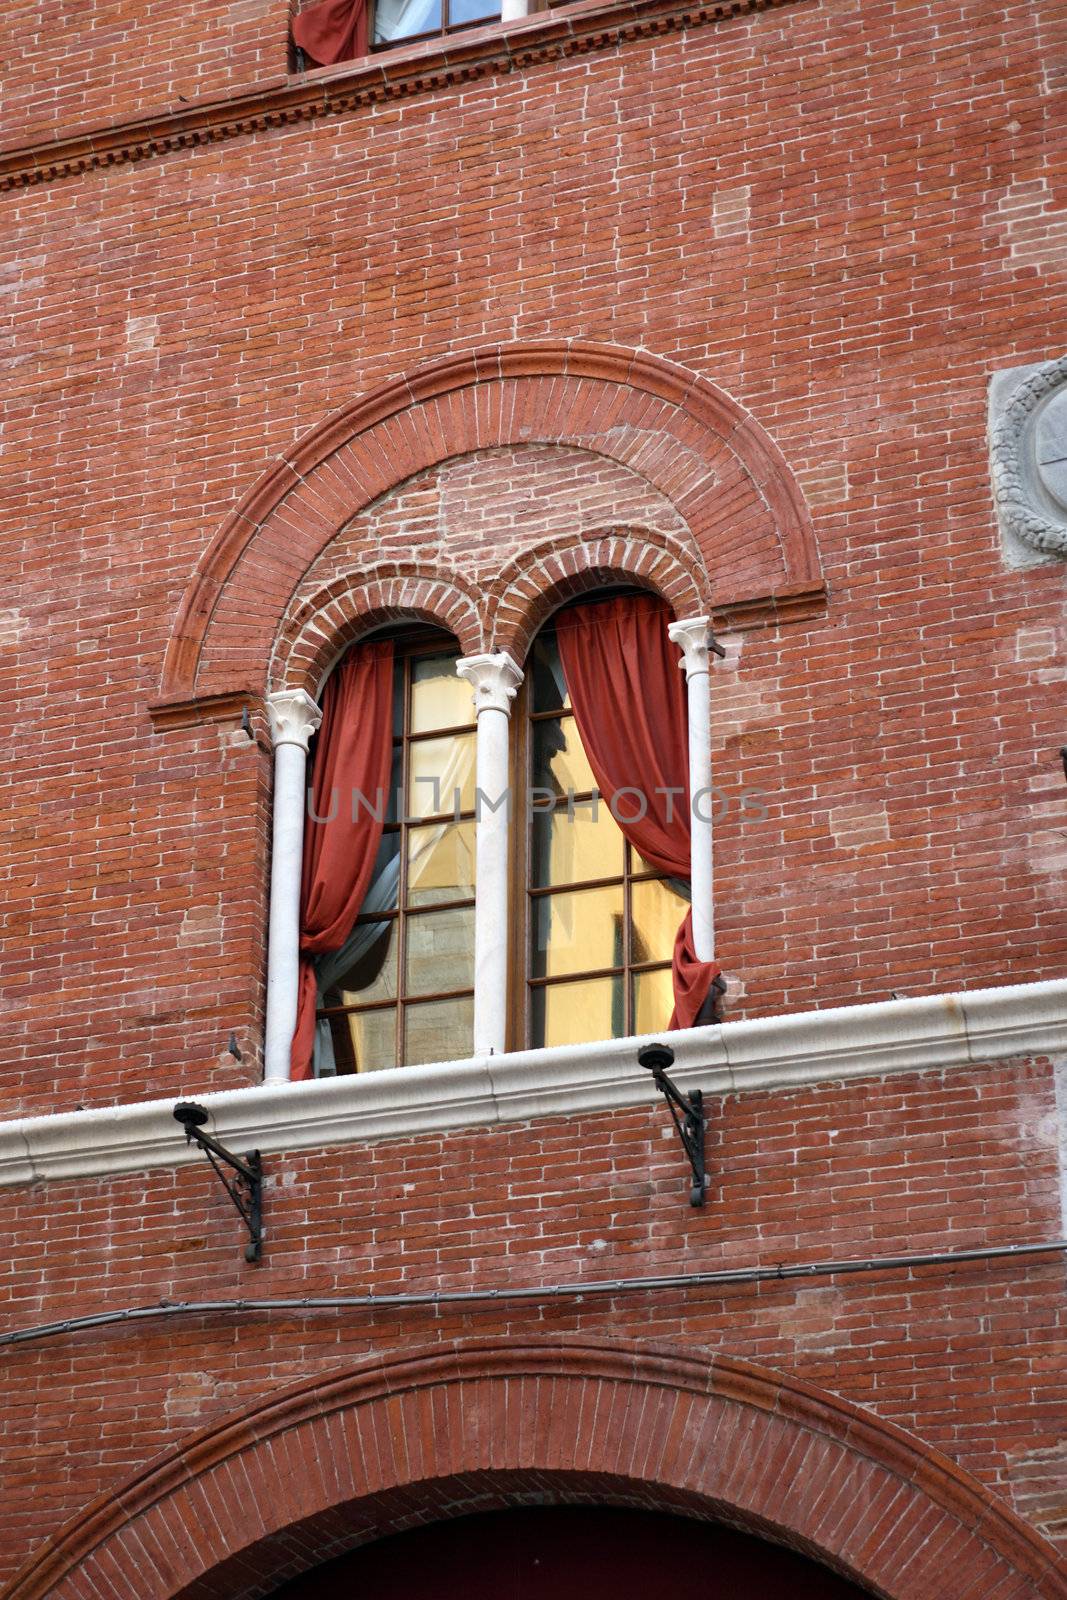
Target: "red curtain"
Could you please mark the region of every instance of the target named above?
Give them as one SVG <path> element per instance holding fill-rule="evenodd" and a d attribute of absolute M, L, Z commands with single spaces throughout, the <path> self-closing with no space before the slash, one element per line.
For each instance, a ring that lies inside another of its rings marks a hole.
<path fill-rule="evenodd" d="M 312 803 L 305 821 L 301 894 L 301 962 L 297 1021 L 291 1049 L 290 1075 L 294 1081 L 310 1077 L 317 1001 L 313 957 L 339 949 L 349 934 L 368 887 L 381 838 L 385 796 L 389 786 L 392 755 L 393 641 L 385 640 L 354 647 L 327 681 L 322 700 L 323 716 L 316 743 L 311 779 Z M 353 803 L 353 796 L 362 794 L 368 803 Z"/>
<path fill-rule="evenodd" d="M 667 637 L 669 613 L 665 603 L 650 594 L 623 596 L 562 611 L 556 619 L 560 655 L 578 729 L 601 794 L 612 805 L 627 841 L 652 865 L 673 877 L 690 878 L 690 826 L 687 710 L 685 684 L 678 650 Z M 721 992 L 719 964 L 699 961 L 694 951 L 691 909 L 679 929 L 673 955 L 674 1010 L 669 1028 L 693 1027 L 708 1001 L 713 1008 Z"/>
<path fill-rule="evenodd" d="M 292 20 L 292 36 L 295 44 L 315 65 L 329 65 L 365 56 L 369 50 L 366 0 L 322 0 L 299 12 Z"/>

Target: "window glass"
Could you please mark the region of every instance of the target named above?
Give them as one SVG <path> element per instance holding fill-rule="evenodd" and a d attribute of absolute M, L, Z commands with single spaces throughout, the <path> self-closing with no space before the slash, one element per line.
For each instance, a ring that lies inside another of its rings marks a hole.
<path fill-rule="evenodd" d="M 470 684 L 456 675 L 456 654 L 430 654 L 411 662 L 410 683 L 410 733 L 415 734 L 449 728 L 474 727 L 474 710 Z"/>
<path fill-rule="evenodd" d="M 322 1000 L 325 1008 L 342 1007 L 386 999 L 395 999 L 397 995 L 397 920 L 392 918 L 375 922 L 360 922 L 354 931 L 356 936 L 348 941 L 345 948 L 349 963 L 344 973 L 323 993 Z"/>
<path fill-rule="evenodd" d="M 449 8 L 449 25 L 455 27 L 491 19 L 500 15 L 500 4 L 493 4 L 491 0 L 451 0 Z"/>
<path fill-rule="evenodd" d="M 536 788 L 549 791 L 556 796 L 564 796 L 569 792 L 575 795 L 591 793 L 596 787 L 596 781 L 572 716 L 562 717 L 548 717 L 533 723 L 533 783 Z"/>
<path fill-rule="evenodd" d="M 317 1073 L 349 1072 L 467 1056 L 472 1050 L 475 735 L 471 686 L 455 674 L 456 650 L 442 647 L 439 634 L 414 631 L 397 643 L 395 658 L 392 793 L 375 866 L 361 910 L 342 949 L 319 958 L 315 966 L 320 995 L 315 1060 Z M 450 998 L 423 1003 L 422 997 L 446 995 Z M 457 802 L 461 820 L 452 820 Z"/>
<path fill-rule="evenodd" d="M 590 802 L 577 802 L 572 806 L 561 806 L 550 812 L 540 811 L 534 816 L 532 831 L 532 885 L 536 888 L 603 878 L 623 877 L 625 838 L 602 800 L 594 804 Z"/>
<path fill-rule="evenodd" d="M 562 983 L 535 989 L 532 994 L 532 1030 L 539 1043 L 545 1046 L 563 1046 L 620 1036 L 623 1030 L 623 978 L 616 977 L 592 981 Z"/>
<path fill-rule="evenodd" d="M 497 19 L 501 14 L 500 0 L 376 0 L 371 44 L 380 47 L 406 40 L 444 33 Z"/>
<path fill-rule="evenodd" d="M 471 996 L 408 1006 L 406 1010 L 406 1040 L 405 1061 L 410 1065 L 456 1060 L 471 1055 L 473 1031 L 473 1000 Z"/>
<path fill-rule="evenodd" d="M 350 1013 L 329 1017 L 328 1024 L 333 1070 L 338 1073 L 371 1071 L 395 1065 L 395 1011 L 391 1008 Z"/>
<path fill-rule="evenodd" d="M 377 0 L 374 9 L 374 24 L 373 43 L 378 44 L 440 31 L 442 27 L 442 14 L 440 0 Z"/>
<path fill-rule="evenodd" d="M 409 818 L 423 818 L 443 814 L 451 816 L 473 810 L 475 797 L 475 733 L 411 740 L 410 749 L 407 807 Z"/>
<path fill-rule="evenodd" d="M 676 934 L 688 905 L 683 886 L 667 879 L 628 843 L 605 798 L 578 800 L 596 785 L 569 702 L 554 629 L 549 626 L 535 640 L 528 657 L 526 690 L 528 768 L 531 800 L 526 839 L 527 889 L 526 1042 L 532 1046 L 574 1043 L 666 1028 L 673 1009 L 671 962 Z"/>
<path fill-rule="evenodd" d="M 410 995 L 440 994 L 473 987 L 473 907 L 462 907 L 413 915 L 407 919 L 406 992 Z"/>
<path fill-rule="evenodd" d="M 408 868 L 407 877 L 407 903 L 413 907 L 473 897 L 475 872 L 475 832 L 473 820 L 459 823 L 441 823 L 409 828 L 406 833 Z"/>
<path fill-rule="evenodd" d="M 663 959 L 663 951 L 672 951 L 678 928 L 688 909 L 688 902 L 665 880 L 634 881 L 631 889 L 632 959 L 635 964 Z"/>
<path fill-rule="evenodd" d="M 624 892 L 621 884 L 539 897 L 534 902 L 531 977 L 552 977 L 600 969 L 621 968 L 623 964 Z"/>

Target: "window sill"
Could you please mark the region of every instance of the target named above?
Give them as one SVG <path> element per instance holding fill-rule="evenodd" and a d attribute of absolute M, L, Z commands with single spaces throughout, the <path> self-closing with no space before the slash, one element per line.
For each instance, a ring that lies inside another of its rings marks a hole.
<path fill-rule="evenodd" d="M 257 1148 L 263 1153 L 310 1149 L 591 1113 L 652 1103 L 659 1097 L 648 1075 L 636 1065 L 637 1040 L 620 1039 L 561 1049 L 540 1050 L 297 1084 L 267 1084 L 199 1097 L 211 1115 L 209 1130 L 239 1151 Z M 763 1092 L 904 1072 L 956 1070 L 1015 1056 L 1045 1056 L 1067 1052 L 1067 980 L 1058 980 L 769 1017 L 676 1033 L 669 1038 L 677 1059 L 672 1074 L 680 1086 L 713 1095 Z M 0 1123 L 0 1186 L 46 1179 L 97 1177 L 197 1162 L 200 1153 L 187 1147 L 173 1118 L 174 1098 Z"/>

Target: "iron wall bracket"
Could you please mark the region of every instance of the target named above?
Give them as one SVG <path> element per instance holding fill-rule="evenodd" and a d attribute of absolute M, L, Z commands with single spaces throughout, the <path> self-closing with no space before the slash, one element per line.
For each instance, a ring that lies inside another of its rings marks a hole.
<path fill-rule="evenodd" d="M 243 1158 L 236 1156 L 203 1130 L 209 1115 L 201 1105 L 182 1101 L 174 1107 L 174 1117 L 185 1129 L 187 1143 L 195 1143 L 204 1151 L 231 1201 L 248 1228 L 250 1239 L 244 1251 L 246 1261 L 253 1263 L 260 1261 L 262 1250 L 262 1163 L 258 1150 Z M 219 1162 L 236 1172 L 235 1179 L 228 1179 Z"/>
<path fill-rule="evenodd" d="M 692 1171 L 690 1206 L 699 1207 L 705 1205 L 708 1182 L 705 1161 L 705 1136 L 706 1120 L 703 1113 L 703 1099 L 701 1091 L 695 1090 L 684 1096 L 665 1071 L 674 1062 L 674 1051 L 668 1046 L 658 1043 L 643 1047 L 638 1054 L 639 1064 L 652 1072 L 656 1087 L 664 1096 Z"/>

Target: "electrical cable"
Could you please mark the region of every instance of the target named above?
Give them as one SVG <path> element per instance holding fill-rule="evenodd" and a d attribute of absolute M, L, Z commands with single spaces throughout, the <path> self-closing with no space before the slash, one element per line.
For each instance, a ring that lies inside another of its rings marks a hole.
<path fill-rule="evenodd" d="M 978 1261 L 1037 1256 L 1067 1251 L 1067 1238 L 1048 1242 L 984 1247 L 971 1249 L 724 1269 L 713 1271 L 557 1284 L 400 1293 L 237 1299 L 186 1302 L 162 1300 L 156 1304 L 65 1319 L 0 1334 L 0 1346 L 17 1345 L 94 1327 L 179 1316 L 333 1310 L 378 1310 L 572 1298 L 734 1284 L 759 1283 L 941 1265 L 960 1265 Z"/>

